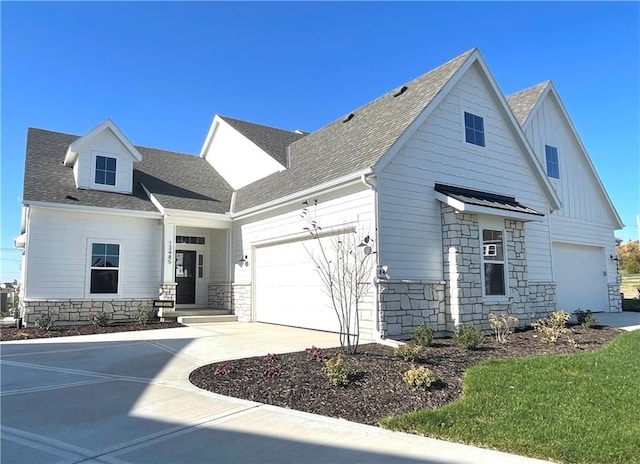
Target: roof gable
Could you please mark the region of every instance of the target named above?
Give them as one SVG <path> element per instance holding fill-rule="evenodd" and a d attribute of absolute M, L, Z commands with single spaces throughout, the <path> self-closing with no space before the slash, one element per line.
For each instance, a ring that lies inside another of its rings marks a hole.
<path fill-rule="evenodd" d="M 533 111 L 541 101 L 542 94 L 546 92 L 552 81 L 546 81 L 529 88 L 506 97 L 506 100 L 520 126 L 524 126 L 528 120 Z"/>
<path fill-rule="evenodd" d="M 423 110 L 442 90 L 451 78 L 473 53 L 475 49 L 467 52 L 410 82 L 387 93 L 383 96 L 291 144 L 290 149 L 290 165 L 288 170 L 277 173 L 241 188 L 238 192 L 236 200 L 236 210 L 242 211 L 315 187 L 347 177 L 356 176 L 365 171 L 369 172 Z"/>
<path fill-rule="evenodd" d="M 139 162 L 142 161 L 142 156 L 139 152 L 124 135 L 111 119 L 107 118 L 107 119 L 92 129 L 86 134 L 80 137 L 72 143 L 69 146 L 64 159 L 64 165 L 68 166 L 72 166 L 81 150 L 94 139 L 104 132 L 108 130 L 118 139 L 131 155 L 135 161 Z"/>
<path fill-rule="evenodd" d="M 512 95 L 508 99 L 510 106 L 522 109 L 524 115 L 524 109 L 528 109 L 527 116 L 523 118 L 522 127 L 524 131 L 528 130 L 534 117 L 546 100 L 551 99 L 555 102 L 562 118 L 565 122 L 581 153 L 600 193 L 608 206 L 610 215 L 617 229 L 622 229 L 624 225 L 613 204 L 608 194 L 574 125 L 554 85 L 550 80 L 543 83 Z M 534 96 L 538 98 L 534 100 Z"/>

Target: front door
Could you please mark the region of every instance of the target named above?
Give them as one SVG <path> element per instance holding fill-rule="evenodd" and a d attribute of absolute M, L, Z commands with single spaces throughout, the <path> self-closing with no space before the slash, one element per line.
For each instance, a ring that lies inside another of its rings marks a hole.
<path fill-rule="evenodd" d="M 195 304 L 196 288 L 196 251 L 190 251 L 176 250 L 175 262 L 176 264 L 175 272 L 177 285 L 176 296 L 176 304 Z"/>

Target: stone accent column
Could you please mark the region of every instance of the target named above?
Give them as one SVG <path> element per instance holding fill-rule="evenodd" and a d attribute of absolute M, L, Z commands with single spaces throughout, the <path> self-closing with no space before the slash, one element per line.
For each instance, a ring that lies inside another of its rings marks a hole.
<path fill-rule="evenodd" d="M 208 307 L 215 309 L 220 309 L 231 310 L 232 306 L 232 287 L 231 283 L 210 283 L 208 286 Z"/>
<path fill-rule="evenodd" d="M 524 229 L 524 222 L 515 220 L 505 220 L 506 243 L 510 301 L 509 313 L 519 318 L 526 315 L 528 312 L 527 304 L 529 300 L 528 270 Z"/>
<path fill-rule="evenodd" d="M 620 289 L 620 285 L 616 283 L 617 284 L 608 284 L 609 308 L 610 312 L 622 312 L 622 299 Z"/>
<path fill-rule="evenodd" d="M 232 286 L 232 310 L 235 315 L 238 316 L 238 321 L 245 322 L 250 322 L 254 321 L 252 310 L 252 288 L 250 283 L 243 284 L 241 283 L 234 283 Z"/>
<path fill-rule="evenodd" d="M 171 301 L 176 302 L 176 293 L 177 283 L 173 282 L 165 282 L 161 284 L 159 295 L 159 299 L 165 301 Z"/>

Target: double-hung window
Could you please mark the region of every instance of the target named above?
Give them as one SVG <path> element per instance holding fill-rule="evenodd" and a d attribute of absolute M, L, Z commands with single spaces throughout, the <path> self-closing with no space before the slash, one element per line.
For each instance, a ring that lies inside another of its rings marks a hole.
<path fill-rule="evenodd" d="M 484 229 L 482 232 L 482 254 L 483 270 L 484 292 L 484 296 L 506 296 L 506 291 L 505 264 L 504 251 L 503 230 L 498 230 Z"/>
<path fill-rule="evenodd" d="M 120 244 L 104 243 L 91 243 L 91 250 L 90 287 L 90 294 L 114 294 L 118 293 L 119 270 L 120 248 Z"/>
<path fill-rule="evenodd" d="M 485 140 L 484 125 L 483 118 L 468 112 L 464 112 L 465 138 L 466 142 L 476 145 L 484 147 L 485 145 Z"/>
<path fill-rule="evenodd" d="M 546 164 L 547 170 L 547 176 L 558 179 L 560 178 L 558 156 L 558 152 L 556 147 L 545 145 Z"/>
<path fill-rule="evenodd" d="M 112 186 L 116 186 L 116 168 L 117 162 L 116 158 L 104 156 L 97 155 L 96 157 L 95 180 L 95 184 L 99 184 Z"/>

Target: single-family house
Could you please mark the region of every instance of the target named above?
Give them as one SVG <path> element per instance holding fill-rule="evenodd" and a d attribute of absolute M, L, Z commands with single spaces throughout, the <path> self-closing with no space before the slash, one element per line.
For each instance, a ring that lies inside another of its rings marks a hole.
<path fill-rule="evenodd" d="M 29 324 L 42 312 L 51 312 L 61 321 L 87 320 L 90 312 L 108 311 L 114 319 L 129 319 L 138 308 L 150 308 L 155 300 L 174 302 L 177 309 L 222 308 L 244 320 L 336 331 L 339 325 L 309 254 L 315 245 L 300 217 L 303 202 L 318 201 L 315 213 L 327 238 L 348 229 L 363 231 L 373 238 L 376 273 L 359 309 L 360 331 L 364 337 L 407 337 L 416 326 L 427 323 L 444 332 L 461 323 L 486 324 L 489 312 L 511 312 L 524 322 L 557 310 L 621 311 L 613 232 L 623 225 L 552 82 L 546 82 L 505 98 L 478 49 L 473 49 L 313 132 L 287 131 L 215 115 L 199 157 L 133 145 L 110 119 L 81 136 L 29 128 L 27 139 L 22 234 L 15 242 L 24 247 L 22 304 Z"/>

